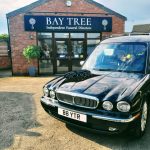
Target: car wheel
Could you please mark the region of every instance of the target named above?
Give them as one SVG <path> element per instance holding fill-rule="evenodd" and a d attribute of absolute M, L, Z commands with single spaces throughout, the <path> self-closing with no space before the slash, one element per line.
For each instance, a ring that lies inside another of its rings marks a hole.
<path fill-rule="evenodd" d="M 147 124 L 148 116 L 148 105 L 147 101 L 144 101 L 143 105 L 142 106 L 140 118 L 137 120 L 137 124 L 135 125 L 134 134 L 135 137 L 139 138 L 143 136 L 145 132 Z"/>

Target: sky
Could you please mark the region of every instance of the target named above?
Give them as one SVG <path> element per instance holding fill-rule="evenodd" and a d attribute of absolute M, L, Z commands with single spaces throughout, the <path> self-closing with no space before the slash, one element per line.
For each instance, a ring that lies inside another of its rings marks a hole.
<path fill-rule="evenodd" d="M 94 0 L 113 10 L 127 17 L 128 20 L 126 21 L 125 30 L 127 32 L 131 32 L 134 24 L 150 24 L 150 16 L 149 18 L 150 12 L 150 0 L 112 0 Z M 6 15 L 7 13 L 12 11 L 36 1 L 37 0 L 0 0 L 0 34 L 9 32 L 7 30 L 7 26 Z"/>

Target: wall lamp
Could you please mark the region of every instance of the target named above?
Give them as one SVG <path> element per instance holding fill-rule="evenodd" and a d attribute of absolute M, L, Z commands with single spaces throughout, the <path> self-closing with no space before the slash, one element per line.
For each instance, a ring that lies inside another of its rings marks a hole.
<path fill-rule="evenodd" d="M 34 38 L 34 36 L 33 35 L 29 35 L 29 39 L 33 40 Z"/>

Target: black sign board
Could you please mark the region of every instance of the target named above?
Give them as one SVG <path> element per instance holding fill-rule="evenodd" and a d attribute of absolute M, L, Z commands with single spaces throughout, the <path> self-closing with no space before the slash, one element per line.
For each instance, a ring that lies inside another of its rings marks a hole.
<path fill-rule="evenodd" d="M 25 31 L 29 31 L 44 32 L 111 32 L 112 30 L 112 17 L 94 17 L 76 16 L 39 16 L 29 15 L 25 15 L 24 17 Z"/>

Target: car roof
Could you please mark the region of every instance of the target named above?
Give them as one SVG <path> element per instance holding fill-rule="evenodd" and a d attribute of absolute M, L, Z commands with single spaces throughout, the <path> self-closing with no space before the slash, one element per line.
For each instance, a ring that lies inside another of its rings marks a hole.
<path fill-rule="evenodd" d="M 124 36 L 112 38 L 107 39 L 101 42 L 102 43 L 113 43 L 128 42 L 150 42 L 150 35 L 138 35 L 134 36 Z"/>

